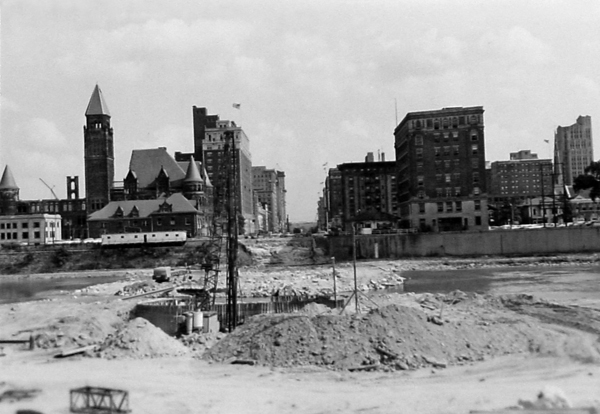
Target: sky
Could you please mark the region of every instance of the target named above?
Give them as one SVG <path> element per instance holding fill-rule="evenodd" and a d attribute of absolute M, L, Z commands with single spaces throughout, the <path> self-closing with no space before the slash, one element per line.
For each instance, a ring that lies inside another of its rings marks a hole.
<path fill-rule="evenodd" d="M 327 169 L 345 162 L 363 162 L 367 152 L 384 153 L 386 160 L 395 160 L 393 130 L 406 113 L 455 106 L 484 106 L 486 161 L 508 160 L 509 153 L 528 148 L 543 158 L 550 158 L 555 127 L 573 125 L 579 115 L 591 115 L 596 153 L 600 150 L 600 132 L 593 127 L 600 119 L 600 2 L 593 0 L 558 1 L 496 0 L 291 0 L 219 1 L 149 0 L 0 0 L 0 169 L 9 164 L 20 190 L 20 199 L 45 199 L 53 197 L 41 178 L 62 198 L 66 197 L 66 176 L 80 176 L 80 196 L 84 196 L 83 135 L 86 108 L 95 85 L 99 84 L 112 116 L 115 151 L 115 181 L 124 180 L 133 149 L 167 147 L 168 153 L 193 151 L 192 106 L 206 107 L 208 112 L 241 125 L 249 138 L 253 165 L 282 170 L 286 173 L 287 207 L 290 221 L 314 221 Z"/>

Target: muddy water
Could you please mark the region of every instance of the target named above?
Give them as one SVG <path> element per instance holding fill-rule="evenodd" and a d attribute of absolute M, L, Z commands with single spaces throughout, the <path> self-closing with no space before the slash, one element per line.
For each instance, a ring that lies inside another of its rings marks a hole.
<path fill-rule="evenodd" d="M 70 277 L 47 279 L 27 279 L 4 281 L 0 278 L 0 304 L 35 300 L 44 298 L 48 295 L 62 291 L 71 291 L 102 283 L 111 283 L 123 279 L 122 277 L 114 276 L 106 277 Z"/>
<path fill-rule="evenodd" d="M 534 268 L 528 267 L 516 267 L 492 269 L 473 269 L 426 271 L 411 271 L 403 272 L 402 276 L 407 278 L 404 284 L 404 291 L 419 293 L 427 292 L 436 293 L 445 293 L 455 290 L 467 292 L 502 294 L 524 293 L 536 295 L 548 300 L 556 301 L 577 299 L 582 302 L 600 302 L 600 266 L 556 266 L 551 268 L 545 267 Z"/>

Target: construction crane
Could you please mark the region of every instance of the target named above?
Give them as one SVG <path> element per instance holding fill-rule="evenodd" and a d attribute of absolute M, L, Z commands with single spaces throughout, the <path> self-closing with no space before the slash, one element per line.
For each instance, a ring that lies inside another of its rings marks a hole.
<path fill-rule="evenodd" d="M 237 293 L 238 277 L 237 260 L 238 238 L 238 204 L 236 172 L 236 159 L 234 135 L 233 131 L 225 131 L 223 135 L 223 149 L 221 161 L 213 182 L 213 216 L 211 237 L 201 266 L 205 270 L 204 291 L 210 294 L 202 304 L 202 309 L 209 310 L 214 306 L 219 277 L 223 243 L 226 242 L 227 284 L 226 282 L 227 299 L 226 318 L 225 325 L 230 333 L 237 325 Z"/>
<path fill-rule="evenodd" d="M 59 198 L 56 194 L 54 190 L 53 189 L 54 187 L 55 186 L 51 187 L 41 178 L 38 179 L 49 189 L 56 200 L 59 200 Z"/>

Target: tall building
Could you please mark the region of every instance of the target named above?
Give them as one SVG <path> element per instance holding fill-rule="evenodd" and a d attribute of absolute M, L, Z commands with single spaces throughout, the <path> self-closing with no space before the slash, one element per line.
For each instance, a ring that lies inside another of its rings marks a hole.
<path fill-rule="evenodd" d="M 268 212 L 267 223 L 267 231 L 276 232 L 281 232 L 285 231 L 286 215 L 286 200 L 285 177 L 285 172 L 272 169 L 268 169 L 264 166 L 252 166 L 253 178 L 253 187 L 259 203 L 264 207 L 265 205 Z"/>
<path fill-rule="evenodd" d="M 593 160 L 593 148 L 591 116 L 579 116 L 575 124 L 565 127 L 559 126 L 555 132 L 554 143 L 554 161 L 560 176 L 564 181 L 564 185 L 572 185 L 575 178 L 584 173 L 585 168 L 589 166 Z"/>
<path fill-rule="evenodd" d="M 395 139 L 396 161 L 398 176 L 398 204 L 404 227 L 420 229 L 424 231 L 484 230 L 488 228 L 487 197 L 483 107 L 457 107 L 428 111 L 408 113 L 394 131 Z"/>
<path fill-rule="evenodd" d="M 369 227 L 373 229 L 384 228 L 396 228 L 398 219 L 397 215 L 396 188 L 396 163 L 392 161 L 375 161 L 372 153 L 368 153 L 365 162 L 339 164 L 337 168 L 341 177 L 341 213 L 342 227 L 347 231 L 351 230 L 352 223 L 360 222 L 362 227 Z"/>
<path fill-rule="evenodd" d="M 342 176 L 338 168 L 330 168 L 325 181 L 324 196 L 326 218 L 329 228 L 336 229 L 342 228 L 343 203 L 342 184 Z"/>
<path fill-rule="evenodd" d="M 510 153 L 510 161 L 496 161 L 491 164 L 491 180 L 490 197 L 499 198 L 507 198 L 523 200 L 527 198 L 544 196 L 550 196 L 554 190 L 552 174 L 553 170 L 552 160 L 548 159 L 538 159 L 537 154 L 533 154 L 528 150 L 515 153 Z"/>
<path fill-rule="evenodd" d="M 244 232 L 249 233 L 255 232 L 253 193 L 253 183 L 251 157 L 249 140 L 244 131 L 232 121 L 220 120 L 218 115 L 207 115 L 207 108 L 198 108 L 194 106 L 193 111 L 194 139 L 194 156 L 201 161 L 205 167 L 209 178 L 215 188 L 215 194 L 219 194 L 217 187 L 221 185 L 222 178 L 219 173 L 222 169 L 224 156 L 225 134 L 232 134 L 235 148 L 233 155 L 235 174 L 235 181 L 237 188 L 237 199 L 240 213 L 244 218 Z M 190 156 L 188 154 L 175 153 L 177 161 Z"/>
<path fill-rule="evenodd" d="M 85 174 L 85 183 L 87 206 L 87 213 L 89 214 L 102 208 L 110 202 L 110 191 L 113 185 L 114 177 L 114 157 L 113 130 L 110 122 L 111 116 L 99 86 L 96 84 L 85 113 L 86 121 L 84 128 L 84 152 Z"/>

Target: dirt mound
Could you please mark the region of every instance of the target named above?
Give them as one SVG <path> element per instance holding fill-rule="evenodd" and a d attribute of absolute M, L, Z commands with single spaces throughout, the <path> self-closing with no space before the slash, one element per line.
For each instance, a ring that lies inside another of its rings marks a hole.
<path fill-rule="evenodd" d="M 183 344 L 176 339 L 168 335 L 159 328 L 142 318 L 136 318 L 126 323 L 123 327 L 107 337 L 97 350 L 96 356 L 108 358 L 149 358 L 165 356 L 177 356 L 187 354 L 188 350 Z"/>
<path fill-rule="evenodd" d="M 88 306 L 84 305 L 77 308 L 77 313 L 69 315 L 58 315 L 54 318 L 50 315 L 48 315 L 47 325 L 33 329 L 30 332 L 34 339 L 36 347 L 44 349 L 55 348 L 70 348 L 89 345 L 97 343 L 103 340 L 108 335 L 123 324 L 124 315 L 107 309 L 99 309 L 93 305 Z M 40 323 L 45 323 L 41 317 Z"/>
<path fill-rule="evenodd" d="M 323 365 L 335 369 L 362 369 L 366 368 L 407 369 L 429 366 L 439 367 L 484 359 L 490 356 L 529 352 L 550 355 L 568 355 L 581 361 L 598 361 L 600 358 L 592 337 L 585 333 L 564 328 L 554 329 L 549 325 L 542 325 L 534 318 L 513 312 L 503 307 L 499 301 L 481 296 L 453 294 L 450 298 L 442 295 L 416 296 L 412 299 L 420 306 L 394 304 L 378 308 L 361 315 L 265 315 L 256 317 L 225 338 L 206 353 L 205 358 L 222 361 L 232 357 L 255 360 L 258 364 L 276 366 Z"/>

